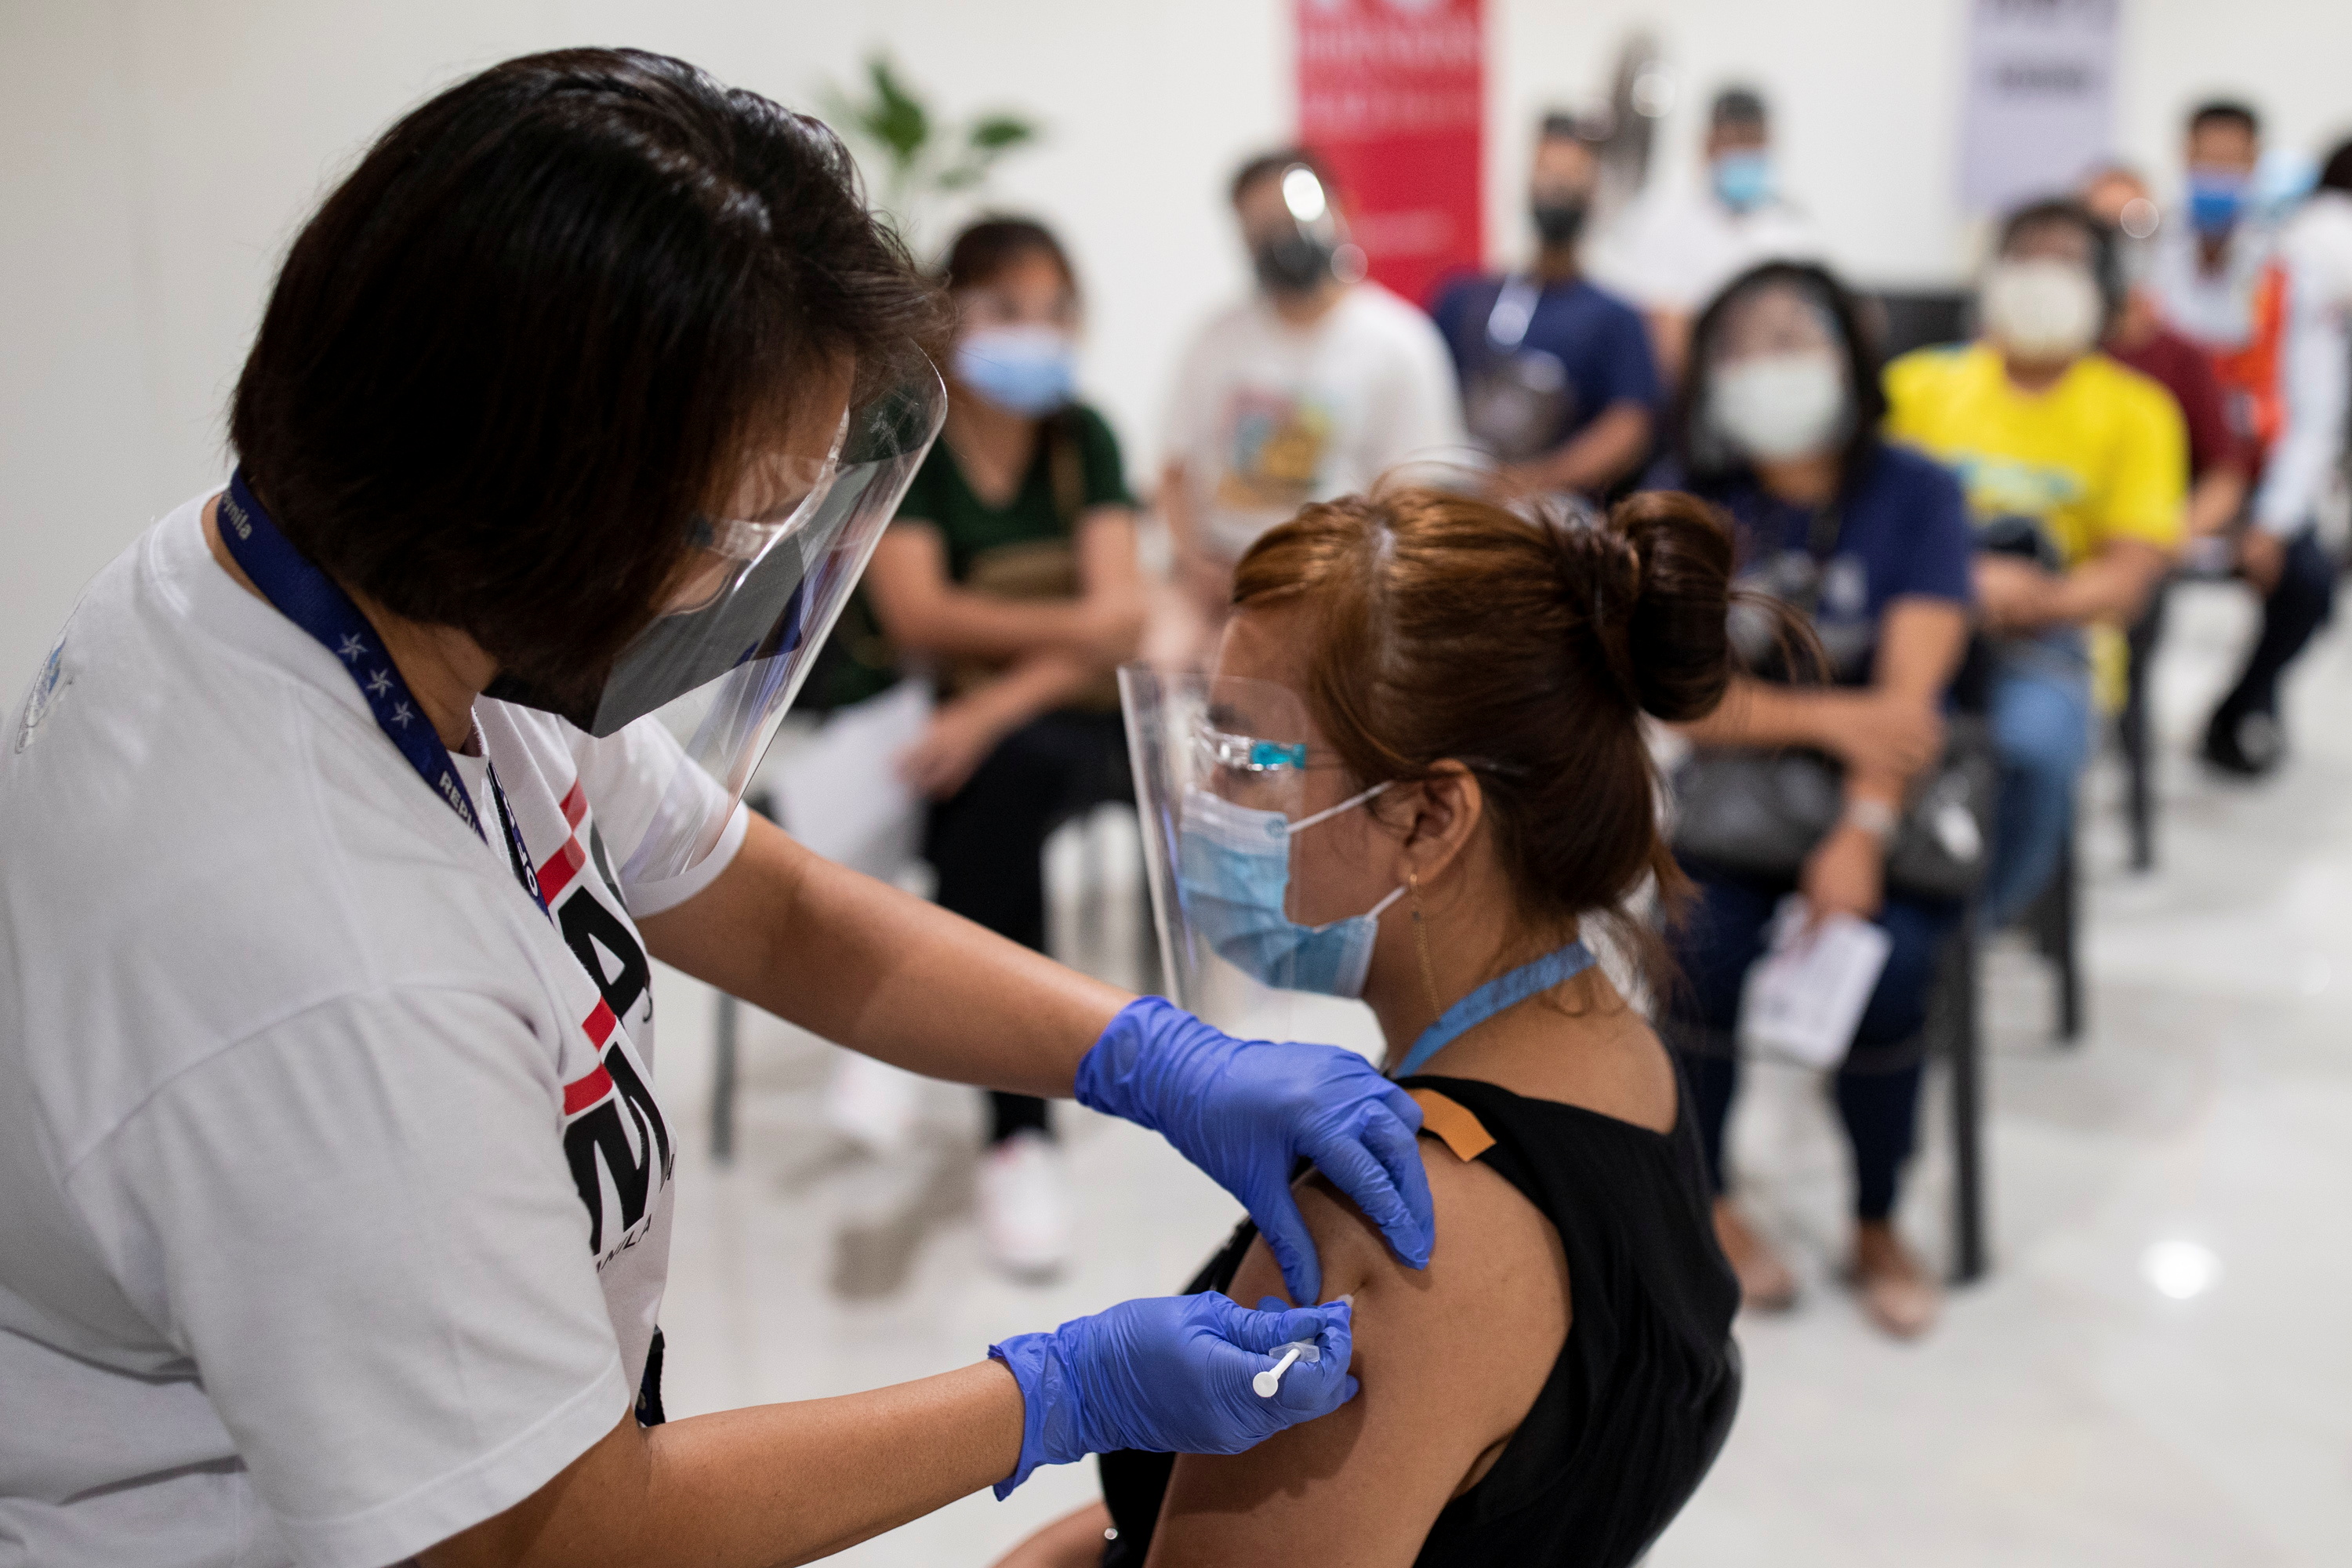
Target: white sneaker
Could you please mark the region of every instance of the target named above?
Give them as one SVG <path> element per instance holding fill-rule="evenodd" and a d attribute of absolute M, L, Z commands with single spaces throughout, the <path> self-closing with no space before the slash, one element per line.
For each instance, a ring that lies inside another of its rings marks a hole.
<path fill-rule="evenodd" d="M 1023 1279 L 1041 1279 L 1057 1273 L 1066 1259 L 1068 1246 L 1067 1184 L 1060 1150 L 1048 1134 L 1026 1129 L 984 1152 L 977 1174 L 977 1199 L 983 1239 L 991 1258 L 1000 1268 Z"/>
<path fill-rule="evenodd" d="M 824 1104 L 824 1120 L 829 1127 L 877 1158 L 897 1153 L 907 1145 L 917 1120 L 923 1080 L 919 1076 L 858 1053 L 845 1051 L 826 1089 Z"/>

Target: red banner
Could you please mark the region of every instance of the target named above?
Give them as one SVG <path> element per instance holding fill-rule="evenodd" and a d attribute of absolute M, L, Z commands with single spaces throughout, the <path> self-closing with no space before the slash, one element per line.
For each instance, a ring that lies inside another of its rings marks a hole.
<path fill-rule="evenodd" d="M 1372 278 L 1414 302 L 1424 302 L 1440 277 L 1456 268 L 1478 267 L 1482 258 L 1483 0 L 1297 0 L 1300 142 L 1328 161 L 1339 185 L 1356 243 L 1366 251 Z"/>

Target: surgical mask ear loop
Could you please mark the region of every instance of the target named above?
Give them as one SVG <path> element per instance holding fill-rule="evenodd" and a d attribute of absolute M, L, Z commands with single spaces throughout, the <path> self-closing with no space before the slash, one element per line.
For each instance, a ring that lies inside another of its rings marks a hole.
<path fill-rule="evenodd" d="M 1406 875 L 1406 884 L 1412 903 L 1411 913 L 1420 967 L 1433 1020 L 1444 1013 L 1435 979 L 1428 942 L 1425 915 L 1419 892 L 1417 873 L 1408 868 Z"/>

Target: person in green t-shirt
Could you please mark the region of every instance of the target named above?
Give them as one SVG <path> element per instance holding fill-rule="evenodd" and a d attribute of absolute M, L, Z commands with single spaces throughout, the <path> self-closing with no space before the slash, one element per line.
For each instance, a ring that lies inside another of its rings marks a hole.
<path fill-rule="evenodd" d="M 1100 415 L 1073 398 L 1073 361 L 1080 303 L 1073 268 L 1052 233 L 1031 220 L 996 217 L 971 225 L 950 247 L 943 279 L 959 318 L 946 425 L 873 558 L 864 584 L 875 631 L 899 658 L 931 668 L 941 700 L 927 733 L 901 763 L 911 783 L 933 799 L 924 839 L 941 905 L 1035 950 L 1045 946 L 1043 844 L 1055 824 L 1075 808 L 1124 789 L 1124 748 L 1114 669 L 1138 650 L 1145 616 L 1133 511 L 1116 439 Z M 998 1263 L 1024 1276 L 1051 1272 L 1066 1251 L 1066 1205 L 1044 1101 L 995 1092 L 990 1148 L 978 1191 L 984 1236 Z M 868 668 L 893 658 L 851 649 Z"/>

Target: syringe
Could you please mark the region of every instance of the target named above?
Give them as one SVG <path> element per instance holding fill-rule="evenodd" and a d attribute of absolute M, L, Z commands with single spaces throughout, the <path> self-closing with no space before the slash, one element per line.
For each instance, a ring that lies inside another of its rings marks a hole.
<path fill-rule="evenodd" d="M 1280 1353 L 1280 1359 L 1276 1366 L 1257 1373 L 1253 1380 L 1253 1390 L 1260 1398 L 1271 1398 L 1277 1393 L 1282 1375 L 1296 1362 L 1303 1360 L 1311 1364 L 1318 1363 L 1321 1352 L 1314 1340 L 1303 1340 L 1278 1345 L 1267 1353 Z M 1352 1304 L 1352 1295 L 1339 1297 L 1333 1304 Z"/>

